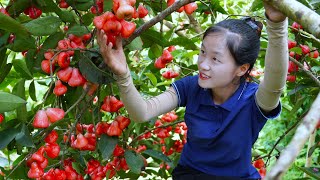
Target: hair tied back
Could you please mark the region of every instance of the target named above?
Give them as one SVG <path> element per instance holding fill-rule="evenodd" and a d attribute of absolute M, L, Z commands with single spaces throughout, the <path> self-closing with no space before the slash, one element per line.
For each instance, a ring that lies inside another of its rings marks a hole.
<path fill-rule="evenodd" d="M 241 19 L 244 20 L 254 31 L 255 29 L 256 34 L 260 37 L 263 26 L 264 25 L 260 22 L 258 21 L 254 21 L 256 20 L 252 17 L 245 17 Z"/>

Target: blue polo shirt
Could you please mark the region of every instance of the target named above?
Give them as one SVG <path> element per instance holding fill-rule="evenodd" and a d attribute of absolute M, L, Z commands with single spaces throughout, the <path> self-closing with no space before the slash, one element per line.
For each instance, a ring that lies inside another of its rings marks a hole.
<path fill-rule="evenodd" d="M 252 146 L 258 138 L 259 132 L 265 124 L 268 118 L 275 118 L 281 113 L 281 104 L 274 110 L 271 117 L 264 116 L 257 104 L 255 100 L 255 93 L 258 88 L 258 84 L 243 81 L 236 91 L 227 101 L 220 105 L 215 105 L 211 94 L 211 90 L 202 88 L 198 84 L 198 75 L 196 76 L 189 76 L 177 81 L 172 84 L 178 96 L 178 106 L 182 107 L 186 107 L 185 116 L 185 122 L 188 128 L 187 137 L 187 142 L 184 147 L 180 159 L 179 164 L 190 167 L 210 175 L 223 176 L 231 176 L 243 178 L 261 178 L 256 169 L 251 165 L 251 150 Z"/>

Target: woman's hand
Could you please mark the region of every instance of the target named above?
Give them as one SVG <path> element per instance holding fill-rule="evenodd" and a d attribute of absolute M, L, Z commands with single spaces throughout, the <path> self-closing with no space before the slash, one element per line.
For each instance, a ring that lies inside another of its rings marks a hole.
<path fill-rule="evenodd" d="M 286 18 L 286 16 L 281 12 L 275 8 L 264 1 L 263 3 L 264 5 L 266 15 L 270 21 L 275 22 L 275 23 L 284 21 Z"/>
<path fill-rule="evenodd" d="M 119 35 L 116 40 L 116 45 L 114 49 L 112 43 L 106 44 L 107 42 L 107 37 L 103 30 L 97 30 L 97 42 L 100 47 L 100 52 L 104 60 L 104 61 L 114 74 L 119 75 L 125 74 L 128 71 L 126 59 L 125 55 L 123 51 L 122 43 L 122 39 Z"/>

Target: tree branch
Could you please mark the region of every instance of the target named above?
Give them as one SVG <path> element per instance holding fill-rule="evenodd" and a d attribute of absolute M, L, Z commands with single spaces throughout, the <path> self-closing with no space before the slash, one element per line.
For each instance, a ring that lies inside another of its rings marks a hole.
<path fill-rule="evenodd" d="M 295 159 L 299 154 L 300 150 L 303 148 L 311 133 L 314 131 L 319 119 L 320 119 L 320 92 L 317 97 L 313 103 L 307 115 L 304 117 L 303 121 L 298 127 L 295 134 L 292 139 L 288 146 L 283 150 L 278 160 L 271 170 L 267 175 L 264 180 L 276 180 L 281 179 L 284 173 L 288 170 L 289 166 L 293 163 Z"/>
<path fill-rule="evenodd" d="M 290 18 L 291 19 L 297 22 L 302 25 L 305 29 L 314 35 L 315 37 L 320 38 L 320 16 L 314 11 L 305 6 L 299 2 L 295 0 L 263 0 L 278 9 L 284 14 Z"/>
<path fill-rule="evenodd" d="M 289 57 L 290 61 L 294 62 L 295 64 L 299 66 L 301 70 L 307 74 L 317 85 L 318 86 L 320 87 L 320 81 L 316 78 L 318 77 L 316 77 L 308 70 L 304 68 L 304 65 L 297 61 L 295 58 Z"/>
<path fill-rule="evenodd" d="M 200 25 L 197 21 L 193 16 L 194 15 L 188 15 L 187 13 L 187 17 L 189 18 L 190 23 L 196 32 L 196 33 L 200 34 L 203 33 L 203 30 Z"/>
<path fill-rule="evenodd" d="M 179 0 L 181 1 L 177 1 L 173 4 L 167 8 L 159 14 L 135 30 L 135 31 L 128 39 L 124 41 L 123 46 L 125 46 L 129 44 L 137 37 L 143 32 L 151 27 L 157 23 L 161 21 L 167 16 L 171 14 L 173 12 L 177 10 L 181 7 L 185 5 L 195 1 L 196 0 Z"/>
<path fill-rule="evenodd" d="M 170 29 L 174 29 L 175 28 L 174 25 L 167 21 L 164 21 L 164 25 L 168 27 Z M 185 34 L 179 31 L 173 31 L 178 35 L 184 37 L 185 37 Z"/>

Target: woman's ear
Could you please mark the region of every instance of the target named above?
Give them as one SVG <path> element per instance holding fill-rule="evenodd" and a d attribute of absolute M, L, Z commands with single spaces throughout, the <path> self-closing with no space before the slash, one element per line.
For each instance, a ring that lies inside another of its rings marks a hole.
<path fill-rule="evenodd" d="M 236 74 L 240 77 L 244 75 L 248 70 L 250 68 L 250 64 L 247 63 L 242 65 L 238 68 L 238 73 Z"/>

